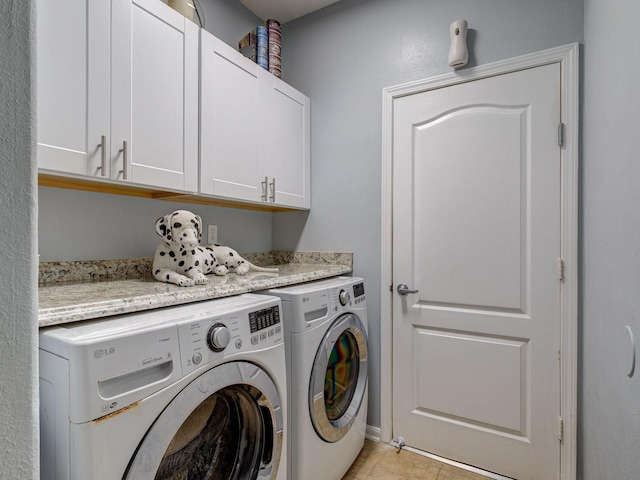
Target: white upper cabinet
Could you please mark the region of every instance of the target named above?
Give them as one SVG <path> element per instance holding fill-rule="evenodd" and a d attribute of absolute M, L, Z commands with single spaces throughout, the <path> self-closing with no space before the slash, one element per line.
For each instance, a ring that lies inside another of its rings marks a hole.
<path fill-rule="evenodd" d="M 275 76 L 269 75 L 266 79 L 269 87 L 264 118 L 266 132 L 264 153 L 266 158 L 265 174 L 269 180 L 269 201 L 279 204 L 302 208 L 310 208 L 310 99 Z"/>
<path fill-rule="evenodd" d="M 62 2 L 38 0 L 38 168 L 64 173 L 131 182 L 142 185 L 193 192 L 197 190 L 198 160 L 198 27 L 158 0 L 74 0 Z"/>
<path fill-rule="evenodd" d="M 197 188 L 198 166 L 198 26 L 159 0 L 119 0 L 112 3 L 113 24 L 112 35 L 112 83 L 111 174 L 113 179 L 126 180 L 139 184 L 196 192 Z"/>
<path fill-rule="evenodd" d="M 37 147 L 39 168 L 81 175 L 109 177 L 107 162 L 108 153 L 101 139 L 110 136 L 110 5 L 109 1 L 83 0 L 70 0 L 62 2 L 53 2 L 49 0 L 37 0 Z"/>
<path fill-rule="evenodd" d="M 52 174 L 64 183 L 73 178 L 86 185 L 86 178 L 95 190 L 126 186 L 122 191 L 163 190 L 209 198 L 212 203 L 220 200 L 278 208 L 308 209 L 310 205 L 310 102 L 308 98 L 187 19 L 160 0 L 37 0 L 37 20 L 38 166 L 41 173 Z"/>
<path fill-rule="evenodd" d="M 201 193 L 239 200 L 285 207 L 310 208 L 310 144 L 310 103 L 308 98 L 207 32 L 201 31 L 200 51 L 201 55 L 200 189 Z"/>
<path fill-rule="evenodd" d="M 200 54 L 201 58 L 200 161 L 200 189 L 202 193 L 249 201 L 259 201 L 263 191 L 260 184 L 259 151 L 258 143 L 260 124 L 258 105 L 260 97 L 258 75 L 267 74 L 264 70 L 232 48 L 205 31 L 201 30 Z"/>

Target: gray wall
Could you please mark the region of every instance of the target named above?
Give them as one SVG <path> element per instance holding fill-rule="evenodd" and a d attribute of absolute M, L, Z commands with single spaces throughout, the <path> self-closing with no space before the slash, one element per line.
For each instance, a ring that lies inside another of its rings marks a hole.
<path fill-rule="evenodd" d="M 272 213 L 189 204 L 90 192 L 83 192 L 45 187 L 39 187 L 40 214 L 38 220 L 40 261 L 52 261 L 152 257 L 160 239 L 155 232 L 155 222 L 159 217 L 178 209 L 190 210 L 201 216 L 205 227 L 202 242 L 206 243 L 206 224 L 218 225 L 218 243 L 229 245 L 238 251 L 247 253 L 271 251 Z"/>
<path fill-rule="evenodd" d="M 0 3 L 0 206 L 0 222 L 2 226 L 3 244 L 0 254 L 0 362 L 0 478 L 39 479 L 38 404 L 37 400 L 38 376 L 37 343 L 37 268 L 36 251 L 37 239 L 36 220 L 37 212 L 35 180 L 34 121 L 35 90 L 33 80 L 33 59 L 31 48 L 35 21 L 30 1 L 4 0 Z"/>
<path fill-rule="evenodd" d="M 273 231 L 273 249 L 342 250 L 354 252 L 354 274 L 365 277 L 369 310 L 370 356 L 369 425 L 380 426 L 380 316 L 381 204 L 381 100 L 384 87 L 448 72 L 449 24 L 456 19 L 467 19 L 469 23 L 470 66 L 583 40 L 583 4 L 581 0 L 542 0 L 534 1 L 490 0 L 480 2 L 473 0 L 344 0 L 283 26 L 283 78 L 311 98 L 312 150 L 312 208 L 309 214 L 274 214 Z"/>
<path fill-rule="evenodd" d="M 579 477 L 588 480 L 640 478 L 640 365 L 636 365 L 635 376 L 627 377 L 630 361 L 630 343 L 625 327 L 630 326 L 634 332 L 636 349 L 640 349 L 640 160 L 637 135 L 640 127 L 640 57 L 637 51 L 640 40 L 640 31 L 636 28 L 628 28 L 630 19 L 636 22 L 640 17 L 640 4 L 623 0 L 585 0 L 584 95 L 583 112 L 582 215 L 582 322 L 579 436 Z"/>
<path fill-rule="evenodd" d="M 200 10 L 205 30 L 209 31 L 219 39 L 235 48 L 242 37 L 248 32 L 252 30 L 258 25 L 262 23 L 262 20 L 256 16 L 237 0 L 196 0 Z"/>

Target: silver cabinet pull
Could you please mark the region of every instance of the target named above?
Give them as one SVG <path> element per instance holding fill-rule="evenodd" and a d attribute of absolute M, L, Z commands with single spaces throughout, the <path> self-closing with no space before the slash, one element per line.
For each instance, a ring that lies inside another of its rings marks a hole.
<path fill-rule="evenodd" d="M 124 140 L 123 143 L 123 148 L 118 151 L 122 152 L 123 162 L 123 169 L 118 172 L 121 173 L 124 180 L 127 180 L 128 176 L 127 173 L 128 151 L 128 144 L 126 140 Z"/>
<path fill-rule="evenodd" d="M 397 287 L 397 292 L 402 296 L 404 296 L 408 294 L 414 294 L 419 292 L 419 290 L 415 289 L 416 290 L 412 290 L 405 284 L 399 284 Z"/>
<path fill-rule="evenodd" d="M 271 194 L 269 198 L 269 199 L 271 202 L 275 202 L 276 189 L 275 184 L 275 177 L 274 177 L 272 182 L 269 184 L 271 188 Z"/>
<path fill-rule="evenodd" d="M 262 187 L 262 191 L 261 200 L 265 202 L 267 201 L 267 190 L 268 178 L 269 177 L 265 176 L 264 181 L 261 182 Z"/>
<path fill-rule="evenodd" d="M 101 165 L 96 169 L 100 171 L 101 175 L 102 176 L 106 176 L 106 136 L 102 134 L 101 139 L 101 143 L 97 144 L 97 148 L 101 148 Z"/>

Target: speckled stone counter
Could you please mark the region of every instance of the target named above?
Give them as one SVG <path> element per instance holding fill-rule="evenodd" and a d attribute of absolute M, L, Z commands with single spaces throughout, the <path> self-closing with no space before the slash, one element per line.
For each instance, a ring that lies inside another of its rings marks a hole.
<path fill-rule="evenodd" d="M 110 316 L 229 296 L 316 280 L 352 272 L 352 255 L 348 253 L 320 252 L 271 252 L 267 254 L 242 254 L 245 258 L 257 265 L 266 266 L 276 265 L 279 269 L 278 273 L 251 272 L 243 277 L 232 273 L 222 277 L 208 274 L 209 285 L 183 287 L 159 282 L 151 277 L 151 259 L 137 259 L 72 262 L 43 262 L 40 266 L 39 311 L 39 323 L 40 327 Z"/>

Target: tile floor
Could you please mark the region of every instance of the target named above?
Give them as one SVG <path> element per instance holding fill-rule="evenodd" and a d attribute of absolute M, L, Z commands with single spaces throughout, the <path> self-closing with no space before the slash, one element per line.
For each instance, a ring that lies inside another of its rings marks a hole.
<path fill-rule="evenodd" d="M 487 477 L 458 468 L 403 449 L 398 453 L 397 448 L 385 443 L 366 440 L 364 448 L 350 469 L 342 480 L 483 480 L 487 480 Z"/>

